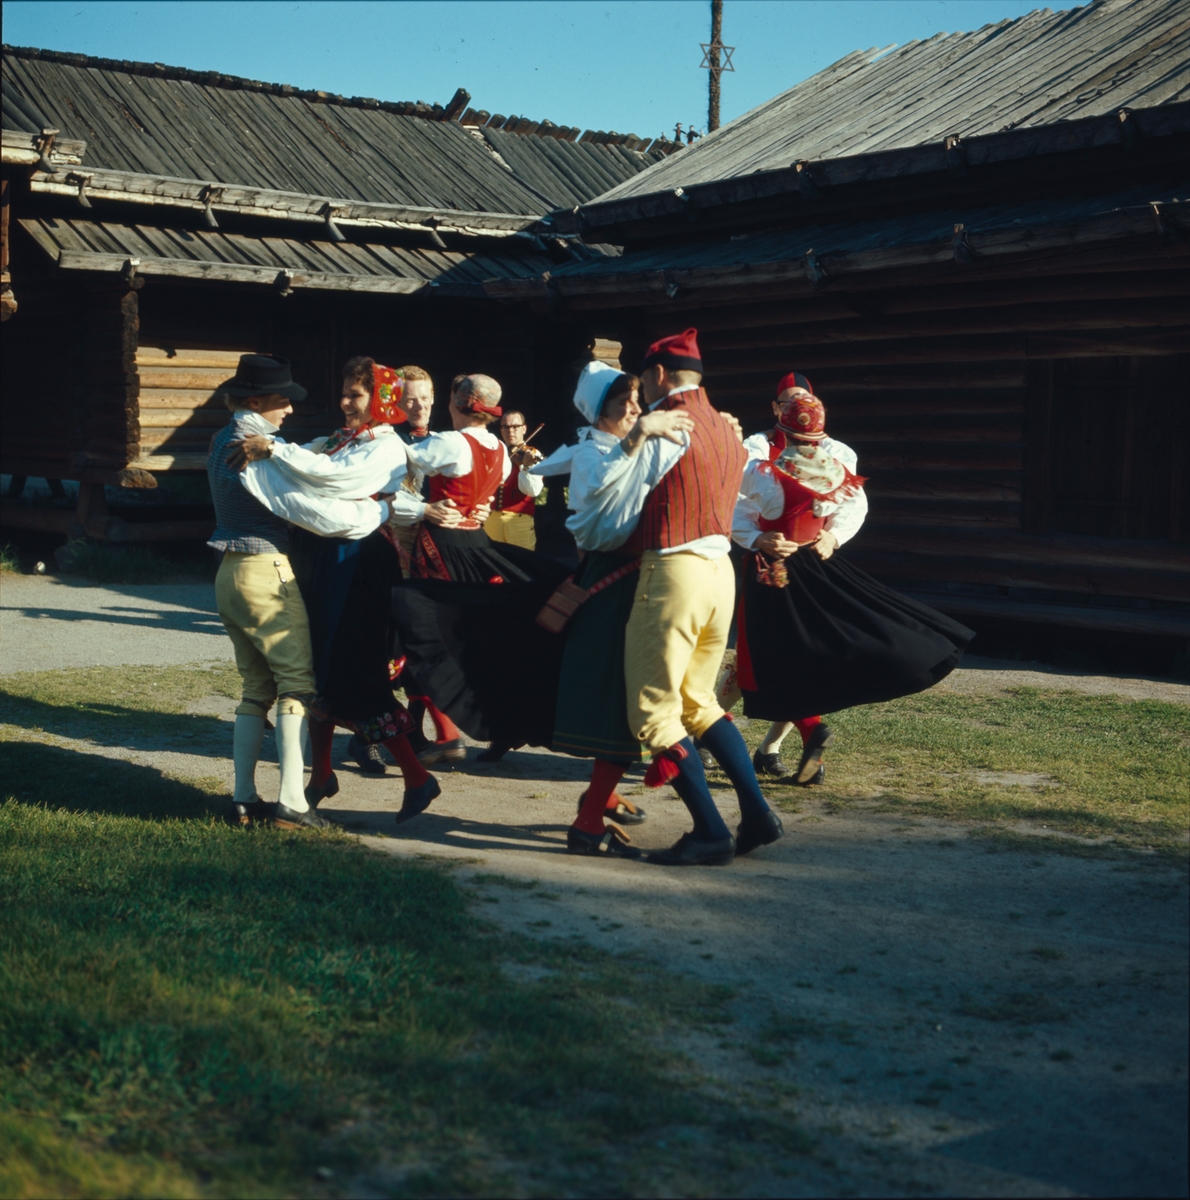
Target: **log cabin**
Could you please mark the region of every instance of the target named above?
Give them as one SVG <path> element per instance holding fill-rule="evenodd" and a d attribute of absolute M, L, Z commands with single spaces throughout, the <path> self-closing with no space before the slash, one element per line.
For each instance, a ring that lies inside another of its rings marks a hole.
<path fill-rule="evenodd" d="M 794 368 L 808 375 L 827 406 L 829 431 L 857 449 L 872 505 L 868 525 L 846 550 L 857 565 L 973 625 L 985 646 L 1005 641 L 1040 651 L 1078 630 L 1086 640 L 1184 652 L 1190 632 L 1190 100 L 1190 15 L 1182 0 L 1099 0 L 1065 12 L 1037 11 L 1018 19 L 903 46 L 857 52 L 569 213 L 555 214 L 555 228 L 623 254 L 560 265 L 534 279 L 492 280 L 488 293 L 590 318 L 592 332 L 623 343 L 629 364 L 654 337 L 698 327 L 711 397 L 753 432 L 770 425 L 776 380 Z"/>
<path fill-rule="evenodd" d="M 80 482 L 76 511 L 10 503 L 0 508 L 0 523 L 122 541 L 206 537 L 214 523 L 209 504 L 125 504 L 153 488 L 174 498 L 204 500 L 206 444 L 226 416 L 211 392 L 249 350 L 284 355 L 311 395 L 285 427 L 291 440 L 323 433 L 337 424 L 338 367 L 361 352 L 391 364 L 416 363 L 431 371 L 440 395 L 459 371 L 486 371 L 503 381 L 509 401 L 535 417 L 570 387 L 574 362 L 590 352 L 585 320 L 532 318 L 527 305 L 501 303 L 485 294 L 486 279 L 538 276 L 561 263 L 615 251 L 554 234 L 549 214 L 595 197 L 677 149 L 678 144 L 476 111 L 462 88 L 446 106 L 336 96 L 207 72 L 5 46 L 3 52 L 3 294 L 0 466 L 17 495 L 28 476 Z M 37 398 L 51 391 L 68 400 L 50 429 L 38 412 Z"/>

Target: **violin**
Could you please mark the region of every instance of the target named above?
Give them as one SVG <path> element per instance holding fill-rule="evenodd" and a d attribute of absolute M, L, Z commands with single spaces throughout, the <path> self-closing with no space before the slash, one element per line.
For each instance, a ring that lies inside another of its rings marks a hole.
<path fill-rule="evenodd" d="M 540 423 L 519 446 L 509 451 L 510 460 L 518 469 L 527 470 L 545 458 L 544 453 L 528 443 L 544 428 L 544 423 Z"/>

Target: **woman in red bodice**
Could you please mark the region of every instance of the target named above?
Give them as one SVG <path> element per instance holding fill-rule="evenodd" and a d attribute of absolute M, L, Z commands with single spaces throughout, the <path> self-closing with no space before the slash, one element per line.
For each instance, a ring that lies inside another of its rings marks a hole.
<path fill-rule="evenodd" d="M 781 416 L 765 457 L 752 459 L 745 470 L 733 530 L 735 541 L 749 550 L 738 622 L 737 669 L 746 715 L 778 722 L 795 722 L 851 706 L 890 699 L 929 688 L 953 669 L 974 633 L 936 611 L 882 585 L 834 553 L 859 528 L 863 478 L 855 474 L 825 436 L 825 410 L 820 400 L 800 386 L 783 393 Z"/>
<path fill-rule="evenodd" d="M 533 619 L 569 570 L 545 555 L 513 545 L 493 543 L 482 527 L 496 491 L 512 470 L 506 446 L 487 429 L 501 415 L 499 383 L 487 375 L 464 375 L 453 381 L 450 404 L 452 432 L 435 433 L 408 447 L 410 486 L 418 490 L 428 478 L 431 501 L 455 505 L 463 520 L 449 527 L 423 525 L 413 546 L 409 566 L 412 578 L 393 591 L 396 657 L 405 657 L 418 688 L 464 732 L 499 749 L 523 744 L 548 745 L 551 741 L 561 639 L 542 630 Z M 509 680 L 515 677 L 518 685 L 510 695 Z"/>

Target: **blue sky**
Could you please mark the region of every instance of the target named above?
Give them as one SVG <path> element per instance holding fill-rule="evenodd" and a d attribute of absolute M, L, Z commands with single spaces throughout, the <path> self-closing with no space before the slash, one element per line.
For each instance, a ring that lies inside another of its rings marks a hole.
<path fill-rule="evenodd" d="M 350 95 L 445 103 L 460 85 L 471 91 L 473 107 L 567 124 L 654 137 L 680 123 L 705 128 L 707 72 L 699 69 L 700 43 L 709 39 L 709 0 L 217 0 L 8 0 L 2 5 L 5 43 L 225 72 Z M 1020 16 L 1040 5 L 1023 0 L 724 0 L 724 42 L 735 47 L 735 73 L 723 75 L 722 120 L 728 121 L 856 49 L 897 44 Z"/>

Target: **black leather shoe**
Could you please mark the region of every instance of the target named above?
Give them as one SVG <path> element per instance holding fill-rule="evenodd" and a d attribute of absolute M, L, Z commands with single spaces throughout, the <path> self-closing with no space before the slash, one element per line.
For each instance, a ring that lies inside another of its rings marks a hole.
<path fill-rule="evenodd" d="M 358 764 L 362 773 L 373 776 L 385 776 L 387 769 L 379 745 L 375 743 L 366 743 L 356 734 L 352 738 L 348 746 L 347 754 Z"/>
<path fill-rule="evenodd" d="M 261 797 L 255 796 L 252 801 L 245 803 L 237 803 L 233 801 L 228 817 L 228 823 L 234 826 L 246 827 L 251 824 L 265 821 L 271 818 L 274 806 L 263 801 Z"/>
<path fill-rule="evenodd" d="M 397 824 L 403 823 L 425 811 L 436 797 L 441 794 L 441 788 L 436 778 L 431 776 L 425 783 L 415 788 L 407 788 L 404 793 L 402 806 L 395 818 Z"/>
<path fill-rule="evenodd" d="M 835 742 L 834 733 L 824 724 L 820 723 L 812 729 L 803 749 L 803 753 L 793 780 L 796 784 L 803 785 L 811 783 L 820 770 L 823 752 Z"/>
<path fill-rule="evenodd" d="M 493 741 L 486 749 L 477 754 L 476 762 L 490 763 L 499 762 L 513 747 L 509 743 Z"/>
<path fill-rule="evenodd" d="M 316 809 L 312 807 L 304 812 L 296 812 L 279 802 L 273 815 L 273 825 L 278 828 L 287 829 L 328 829 L 333 828 L 333 823 L 318 814 Z"/>
<path fill-rule="evenodd" d="M 711 841 L 695 840 L 692 834 L 686 833 L 672 847 L 658 851 L 650 852 L 647 856 L 648 862 L 663 865 L 683 866 L 702 865 L 729 865 L 735 857 L 735 842 L 732 837 Z"/>
<path fill-rule="evenodd" d="M 694 742 L 701 762 L 705 770 L 717 770 L 719 765 L 710 750 L 697 741 Z"/>
<path fill-rule="evenodd" d="M 461 739 L 456 738 L 448 741 L 431 743 L 416 756 L 423 767 L 428 767 L 441 762 L 462 761 L 466 759 L 466 750 L 462 743 Z"/>
<path fill-rule="evenodd" d="M 767 845 L 779 840 L 784 834 L 783 824 L 778 815 L 771 810 L 754 820 L 743 822 L 737 827 L 735 852 L 737 856 L 746 854 L 760 846 Z"/>
<path fill-rule="evenodd" d="M 605 807 L 605 816 L 621 825 L 632 825 L 643 824 L 647 819 L 646 811 L 642 807 L 627 798 L 614 793 L 611 798 L 616 801 L 614 806 Z M 582 806 L 586 798 L 587 793 L 585 790 L 578 800 L 577 811 L 581 811 Z"/>
<path fill-rule="evenodd" d="M 567 832 L 567 849 L 569 853 L 586 856 L 620 857 L 638 860 L 643 852 L 629 844 L 625 835 L 613 827 L 607 827 L 602 834 L 592 834 L 571 826 Z"/>
<path fill-rule="evenodd" d="M 782 777 L 788 774 L 788 768 L 781 758 L 779 752 L 773 753 L 763 753 L 759 749 L 754 753 L 752 761 L 755 771 L 758 777 L 766 775 Z"/>
<path fill-rule="evenodd" d="M 820 764 L 815 775 L 799 786 L 810 786 L 825 784 L 826 773 L 824 764 Z"/>
<path fill-rule="evenodd" d="M 320 787 L 315 788 L 313 784 L 307 785 L 304 789 L 305 798 L 312 809 L 316 809 L 321 800 L 335 796 L 340 790 L 336 775 L 332 772 Z"/>

